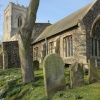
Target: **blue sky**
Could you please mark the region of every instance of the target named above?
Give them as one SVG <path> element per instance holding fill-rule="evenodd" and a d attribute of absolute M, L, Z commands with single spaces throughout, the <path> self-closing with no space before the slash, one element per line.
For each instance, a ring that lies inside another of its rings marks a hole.
<path fill-rule="evenodd" d="M 52 24 L 54 23 L 65 17 L 79 9 L 93 1 L 95 0 L 40 0 L 40 3 L 37 15 L 37 19 L 36 22 L 39 22 L 44 23 L 48 22 L 48 19 Z M 6 8 L 10 1 L 11 2 L 17 3 L 17 2 L 21 5 L 28 6 L 30 1 L 31 0 L 0 0 L 0 5 L 3 5 L 1 6 L 0 7 L 0 16 L 1 14 L 0 21 L 0 40 L 1 40 L 3 32 L 3 15 L 4 17 L 3 12 L 5 8 Z"/>

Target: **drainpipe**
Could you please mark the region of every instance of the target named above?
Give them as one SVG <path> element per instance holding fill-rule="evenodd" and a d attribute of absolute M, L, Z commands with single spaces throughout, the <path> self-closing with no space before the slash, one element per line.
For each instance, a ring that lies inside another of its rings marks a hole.
<path fill-rule="evenodd" d="M 46 48 L 46 56 L 48 53 L 48 45 L 47 38 L 45 38 Z"/>

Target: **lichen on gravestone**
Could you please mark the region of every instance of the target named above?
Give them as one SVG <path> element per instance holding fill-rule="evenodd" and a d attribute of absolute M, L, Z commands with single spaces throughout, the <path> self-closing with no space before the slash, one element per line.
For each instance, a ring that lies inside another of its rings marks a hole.
<path fill-rule="evenodd" d="M 65 87 L 65 78 L 64 67 L 64 63 L 61 57 L 57 54 L 51 54 L 47 56 L 46 57 L 43 62 L 43 68 L 44 78 L 45 88 L 46 96 L 49 96 L 53 94 L 59 90 L 66 88 Z"/>
<path fill-rule="evenodd" d="M 70 87 L 72 88 L 78 86 L 82 86 L 84 83 L 84 75 L 83 64 L 81 63 L 75 62 L 74 64 L 70 65 Z"/>

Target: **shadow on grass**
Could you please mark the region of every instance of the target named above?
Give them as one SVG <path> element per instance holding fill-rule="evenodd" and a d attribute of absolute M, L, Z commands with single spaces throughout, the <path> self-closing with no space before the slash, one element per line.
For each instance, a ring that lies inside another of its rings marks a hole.
<path fill-rule="evenodd" d="M 43 80 L 43 76 L 36 76 L 35 79 L 35 81 Z"/>
<path fill-rule="evenodd" d="M 43 76 L 36 76 L 35 78 L 35 82 L 32 83 L 32 86 L 35 87 L 44 86 Z"/>
<path fill-rule="evenodd" d="M 16 98 L 13 99 L 15 100 L 22 100 L 20 99 L 24 97 L 23 96 L 27 93 L 28 89 L 26 90 L 22 93 L 21 94 L 21 95 L 16 97 Z"/>
<path fill-rule="evenodd" d="M 7 83 L 6 84 L 4 87 L 5 91 L 2 95 L 1 97 L 4 98 L 8 96 L 9 97 L 10 97 L 20 92 L 21 90 L 21 88 L 20 87 L 24 84 L 18 84 L 18 80 L 19 79 L 10 81 Z"/>

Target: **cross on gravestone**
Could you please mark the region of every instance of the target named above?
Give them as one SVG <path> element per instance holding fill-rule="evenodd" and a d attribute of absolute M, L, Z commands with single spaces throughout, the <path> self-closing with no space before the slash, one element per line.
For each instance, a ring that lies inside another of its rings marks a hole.
<path fill-rule="evenodd" d="M 65 87 L 65 80 L 64 67 L 64 63 L 61 57 L 57 54 L 51 54 L 47 56 L 46 57 L 43 62 L 43 68 L 44 76 L 44 80 L 45 86 L 46 96 L 49 96 L 53 94 L 59 90 L 66 88 Z"/>

